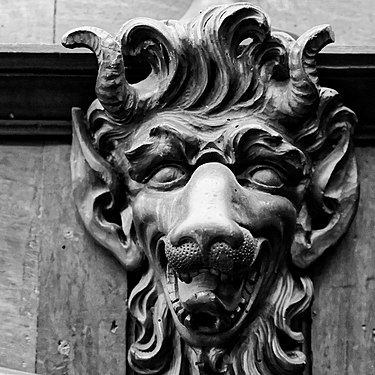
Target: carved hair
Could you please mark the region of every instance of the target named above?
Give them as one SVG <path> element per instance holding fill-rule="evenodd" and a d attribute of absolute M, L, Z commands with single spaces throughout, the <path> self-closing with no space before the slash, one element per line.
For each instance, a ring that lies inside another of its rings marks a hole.
<path fill-rule="evenodd" d="M 134 19 L 124 24 L 116 39 L 102 30 L 96 28 L 76 29 L 63 38 L 63 44 L 70 48 L 85 46 L 95 52 L 99 63 L 99 71 L 96 86 L 97 97 L 110 117 L 123 124 L 134 122 L 139 116 L 154 109 L 170 109 L 189 110 L 199 114 L 212 114 L 225 111 L 246 109 L 248 113 L 263 114 L 293 123 L 307 117 L 311 109 L 316 107 L 319 98 L 315 58 L 320 49 L 333 40 L 333 33 L 328 25 L 317 27 L 304 34 L 296 41 L 285 33 L 271 33 L 268 17 L 258 8 L 245 2 L 231 5 L 212 7 L 188 23 L 176 21 L 159 21 L 143 18 Z M 152 71 L 147 78 L 136 84 L 129 84 L 124 69 L 140 62 L 148 63 Z"/>
<path fill-rule="evenodd" d="M 290 350 L 283 348 L 282 343 L 286 337 L 294 343 L 299 343 L 303 341 L 302 333 L 293 331 L 291 325 L 293 318 L 306 310 L 312 299 L 313 289 L 311 280 L 307 277 L 294 277 L 285 265 L 278 277 L 272 291 L 264 302 L 265 309 L 245 328 L 248 333 L 236 346 L 228 349 L 211 348 L 209 353 L 202 353 L 211 367 L 207 370 L 218 373 L 224 370 L 247 375 L 284 374 L 296 374 L 303 370 L 306 360 L 304 354 L 298 350 Z M 185 375 L 184 361 L 199 361 L 198 353 L 191 353 L 187 355 L 180 355 L 184 351 L 193 352 L 191 348 L 185 346 L 175 329 L 173 321 L 164 298 L 164 294 L 157 291 L 152 268 L 149 267 L 131 294 L 129 301 L 130 311 L 135 320 L 137 329 L 135 337 L 131 337 L 130 347 L 128 355 L 129 363 L 137 373 L 144 374 Z M 190 371 L 196 368 L 193 362 Z M 224 359 L 225 354 L 229 360 Z"/>

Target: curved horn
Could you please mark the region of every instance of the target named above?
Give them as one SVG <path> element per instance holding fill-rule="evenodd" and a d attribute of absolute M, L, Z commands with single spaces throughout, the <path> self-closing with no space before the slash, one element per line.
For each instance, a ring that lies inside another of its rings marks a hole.
<path fill-rule="evenodd" d="M 129 117 L 136 107 L 137 95 L 135 89 L 128 84 L 125 77 L 125 68 L 120 46 L 110 34 L 101 29 L 92 27 L 73 29 L 62 37 L 62 43 L 65 47 L 70 48 L 85 47 L 94 52 L 98 60 L 99 68 L 96 84 L 96 95 L 110 117 L 118 121 L 122 121 Z"/>
<path fill-rule="evenodd" d="M 288 102 L 282 105 L 292 116 L 300 118 L 306 114 L 311 106 L 315 104 L 318 97 L 318 80 L 316 66 L 316 57 L 320 50 L 328 44 L 334 41 L 334 33 L 329 25 L 322 25 L 313 28 L 299 37 L 291 48 L 289 58 L 290 80 L 289 82 L 288 95 L 284 96 Z"/>

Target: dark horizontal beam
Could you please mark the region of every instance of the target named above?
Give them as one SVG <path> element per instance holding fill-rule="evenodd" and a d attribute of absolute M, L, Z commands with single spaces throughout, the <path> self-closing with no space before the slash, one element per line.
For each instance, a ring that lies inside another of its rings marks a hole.
<path fill-rule="evenodd" d="M 80 107 L 85 110 L 95 98 L 94 88 L 97 69 L 97 63 L 93 54 L 82 49 L 71 51 L 56 45 L 0 45 L 0 135 L 7 136 L 66 137 L 70 135 L 70 115 L 72 107 Z M 375 101 L 374 97 L 375 85 L 375 47 L 333 47 L 325 49 L 318 57 L 318 67 L 321 85 L 336 89 L 341 95 L 345 104 L 357 113 L 359 120 L 359 125 L 356 130 L 355 137 L 358 144 L 372 144 L 375 140 Z M 135 70 L 127 73 L 133 77 L 140 73 Z"/>
<path fill-rule="evenodd" d="M 345 105 L 349 107 L 356 112 L 359 122 L 355 134 L 355 140 L 357 145 L 375 145 L 375 60 L 375 47 L 353 47 L 333 46 L 323 51 L 318 57 L 318 67 L 321 86 L 334 88 L 339 92 Z"/>

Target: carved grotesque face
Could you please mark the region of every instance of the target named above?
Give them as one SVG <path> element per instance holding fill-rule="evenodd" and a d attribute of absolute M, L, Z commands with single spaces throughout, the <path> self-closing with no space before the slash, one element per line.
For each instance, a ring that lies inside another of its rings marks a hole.
<path fill-rule="evenodd" d="M 309 167 L 305 155 L 274 131 L 255 119 L 226 119 L 226 123 L 209 132 L 189 124 L 168 125 L 168 117 L 158 116 L 145 123 L 135 135 L 129 151 L 124 151 L 130 163 L 132 206 L 136 235 L 155 273 L 161 292 L 165 294 L 166 300 L 176 326 L 183 339 L 193 346 L 222 345 L 229 342 L 244 323 L 264 301 L 265 295 L 272 286 L 280 264 L 284 262 L 293 240 L 297 216 L 305 190 Z"/>
<path fill-rule="evenodd" d="M 318 85 L 315 57 L 319 50 L 334 39 L 328 25 L 314 28 L 296 40 L 284 33 L 271 32 L 267 15 L 251 4 L 239 3 L 209 9 L 190 21 L 158 21 L 138 18 L 125 24 L 116 38 L 97 28 L 78 29 L 65 36 L 63 44 L 70 48 L 85 46 L 94 51 L 99 63 L 96 91 L 98 98 L 89 109 L 85 120 L 79 111 L 73 111 L 74 132 L 72 154 L 73 191 L 79 212 L 87 230 L 132 273 L 129 309 L 133 319 L 129 327 L 128 363 L 137 373 L 178 375 L 219 374 L 269 375 L 274 374 L 301 374 L 305 364 L 305 355 L 299 350 L 304 335 L 291 329 L 293 319 L 308 307 L 312 298 L 312 284 L 304 270 L 343 235 L 354 215 L 358 195 L 357 172 L 351 141 L 355 115 L 342 105 L 336 92 Z M 136 71 L 139 65 L 149 67 L 129 83 L 126 68 Z"/>

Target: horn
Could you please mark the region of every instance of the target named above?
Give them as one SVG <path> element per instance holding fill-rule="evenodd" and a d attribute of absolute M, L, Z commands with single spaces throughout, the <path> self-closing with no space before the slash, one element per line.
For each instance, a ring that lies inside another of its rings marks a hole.
<path fill-rule="evenodd" d="M 117 121 L 124 121 L 131 116 L 137 104 L 137 94 L 134 88 L 129 85 L 125 77 L 125 68 L 120 46 L 113 36 L 101 29 L 92 27 L 85 27 L 72 30 L 63 36 L 62 41 L 63 46 L 71 49 L 79 47 L 86 47 L 95 53 L 99 65 L 99 69 L 96 84 L 96 94 L 99 100 L 110 117 Z"/>
<path fill-rule="evenodd" d="M 316 57 L 320 50 L 328 44 L 334 42 L 334 33 L 329 25 L 322 25 L 313 28 L 299 37 L 292 46 L 289 55 L 289 71 L 290 77 L 288 90 L 288 94 L 284 96 L 286 102 L 281 103 L 281 108 L 285 110 L 288 114 L 294 117 L 300 118 L 304 117 L 312 106 L 316 103 L 319 96 L 318 89 L 318 81 L 316 65 Z"/>

